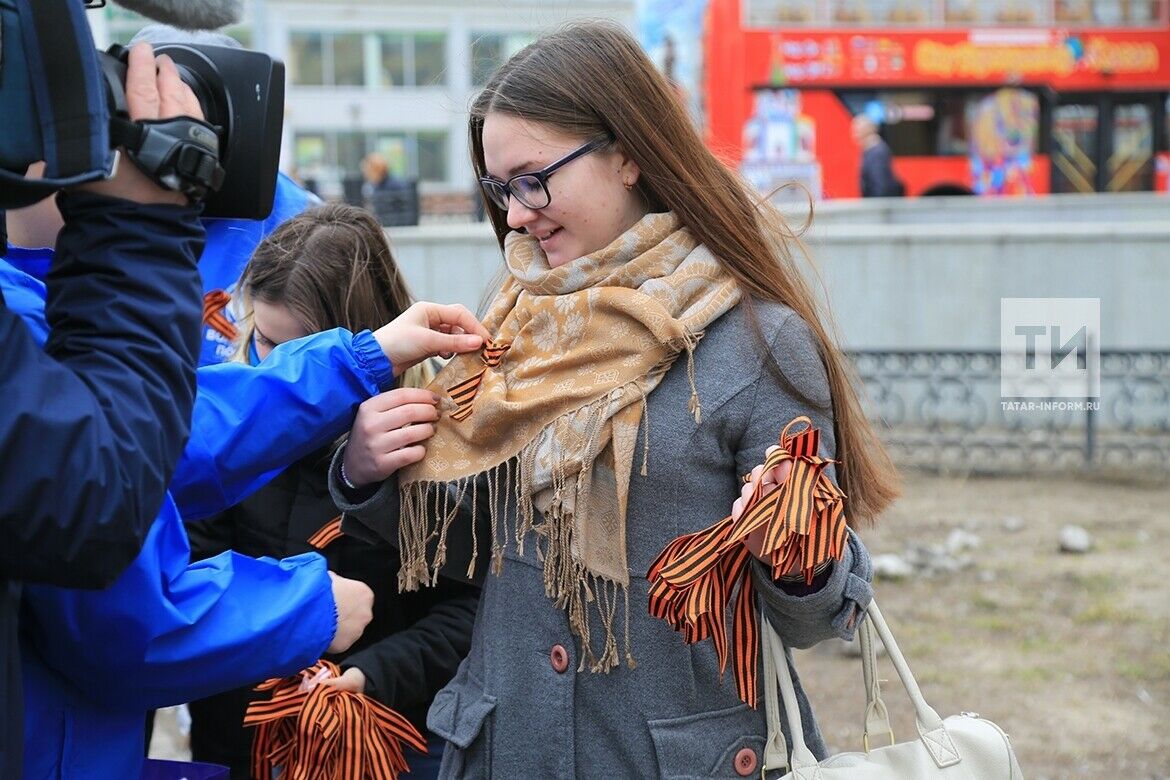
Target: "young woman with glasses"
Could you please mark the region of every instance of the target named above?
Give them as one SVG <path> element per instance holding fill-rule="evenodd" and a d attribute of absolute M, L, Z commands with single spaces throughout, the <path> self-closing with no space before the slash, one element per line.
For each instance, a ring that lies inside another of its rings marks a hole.
<path fill-rule="evenodd" d="M 742 704 L 710 641 L 691 645 L 648 612 L 647 568 L 672 539 L 719 522 L 742 495 L 739 476 L 753 470 L 788 421 L 806 414 L 821 431 L 821 454 L 839 460 L 834 478 L 848 497 L 851 521 L 872 518 L 897 495 L 897 475 L 861 411 L 842 357 L 797 266 L 798 243 L 776 212 L 706 149 L 669 85 L 626 31 L 608 23 L 577 23 L 532 44 L 507 61 L 474 102 L 469 120 L 472 156 L 509 274 L 483 322 L 495 339 L 481 356 L 455 358 L 429 387 L 450 397 L 424 460 L 398 473 L 398 485 L 346 509 L 399 543 L 402 587 L 426 586 L 437 572 L 484 578 L 470 656 L 430 709 L 428 726 L 448 740 L 442 777 L 739 777 L 758 773 L 767 729 L 763 710 Z M 761 606 L 788 646 L 806 647 L 831 636 L 850 637 L 869 597 L 869 554 L 851 531 L 844 555 L 806 585 L 803 578 L 774 580 L 761 562 L 751 572 Z M 824 743 L 801 692 L 807 744 L 824 754 Z"/>

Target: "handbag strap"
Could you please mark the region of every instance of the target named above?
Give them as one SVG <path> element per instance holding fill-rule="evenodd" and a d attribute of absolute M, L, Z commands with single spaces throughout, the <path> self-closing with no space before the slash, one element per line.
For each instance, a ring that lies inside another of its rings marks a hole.
<path fill-rule="evenodd" d="M 791 767 L 793 775 L 800 780 L 807 777 L 809 772 L 817 769 L 817 760 L 807 746 L 803 734 L 803 727 L 800 709 L 783 642 L 775 630 L 765 616 L 761 616 L 763 628 L 762 634 L 765 645 L 763 649 L 766 658 L 772 657 L 772 673 L 767 679 L 767 687 L 773 687 L 779 681 L 779 689 L 788 723 L 791 743 Z M 779 713 L 773 708 L 768 712 L 769 732 L 769 742 L 774 728 L 776 732 L 780 732 Z M 765 706 L 775 703 L 775 696 L 765 699 Z"/>
<path fill-rule="evenodd" d="M 888 735 L 892 745 L 895 741 L 887 708 L 881 697 L 880 682 L 877 672 L 877 655 L 874 631 L 871 621 L 867 619 L 861 621 L 858 629 L 857 640 L 860 646 L 864 686 L 866 695 L 866 705 L 863 738 L 863 747 L 868 753 L 870 742 L 870 735 Z"/>
<path fill-rule="evenodd" d="M 917 727 L 921 741 L 938 767 L 942 768 L 959 763 L 960 756 L 945 726 L 935 710 L 927 704 L 914 678 L 875 601 L 871 600 L 866 617 L 882 642 L 903 686 L 915 709 Z M 793 773 L 796 778 L 811 777 L 810 771 L 817 767 L 817 761 L 805 743 L 801 719 L 793 681 L 787 662 L 784 644 L 768 620 L 761 621 L 765 655 L 772 655 L 775 676 L 767 678 L 769 686 L 775 678 L 778 682 L 788 721 Z M 872 664 L 868 673 L 864 669 L 869 662 L 863 653 L 863 679 L 867 674 L 876 682 L 876 668 Z M 769 714 L 769 730 L 772 730 L 772 718 Z"/>
<path fill-rule="evenodd" d="M 761 769 L 761 777 L 765 777 L 767 772 L 783 768 L 786 772 L 788 768 L 787 746 L 783 734 L 779 709 L 779 690 L 776 684 L 777 676 L 777 661 L 768 645 L 762 649 L 763 661 L 763 682 L 767 728 L 767 739 L 765 744 L 764 759 Z M 775 633 L 768 622 L 767 616 L 761 612 L 760 619 L 764 633 Z M 780 662 L 787 666 L 786 658 Z"/>

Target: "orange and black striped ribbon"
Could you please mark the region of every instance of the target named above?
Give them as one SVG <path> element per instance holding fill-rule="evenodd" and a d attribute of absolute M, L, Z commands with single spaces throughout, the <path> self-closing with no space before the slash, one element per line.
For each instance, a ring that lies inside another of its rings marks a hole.
<path fill-rule="evenodd" d="M 808 583 L 827 562 L 841 559 L 846 541 L 845 497 L 824 472 L 833 461 L 818 456 L 819 434 L 806 416 L 791 421 L 780 435 L 780 448 L 766 458 L 764 472 L 788 461 L 792 464 L 787 480 L 767 495 L 758 483 L 738 520 L 728 517 L 704 531 L 675 538 L 655 560 L 649 571 L 649 613 L 668 622 L 689 644 L 711 638 L 723 673 L 730 655 L 739 698 L 754 708 L 757 703 L 757 670 L 759 655 L 759 628 L 752 581 L 748 573 L 751 553 L 744 543 L 753 532 L 765 527 L 762 557 L 770 562 L 774 579 L 798 571 Z M 731 633 L 727 632 L 727 607 L 734 594 Z M 803 430 L 790 434 L 794 427 L 803 425 Z"/>
<path fill-rule="evenodd" d="M 292 677 L 271 679 L 256 687 L 256 691 L 273 691 L 271 700 L 253 702 L 247 709 L 243 725 L 257 727 L 253 745 L 252 776 L 259 778 L 279 777 L 288 780 L 395 780 L 403 772 L 410 772 L 403 750 L 403 742 L 421 754 L 426 754 L 426 740 L 412 724 L 401 715 L 362 694 L 316 684 L 325 670 L 332 676 L 340 675 L 339 667 L 329 661 L 321 660 L 313 666 Z"/>
<path fill-rule="evenodd" d="M 234 340 L 238 334 L 238 328 L 222 313 L 231 300 L 230 294 L 223 290 L 214 290 L 204 294 L 202 322 L 230 340 Z"/>
<path fill-rule="evenodd" d="M 477 394 L 483 378 L 488 368 L 497 368 L 512 344 L 508 342 L 500 342 L 488 341 L 481 353 L 481 359 L 485 365 L 484 369 L 465 380 L 448 389 L 448 394 L 458 407 L 450 416 L 457 421 L 461 422 L 469 417 L 472 413 L 474 400 Z"/>
<path fill-rule="evenodd" d="M 341 528 L 342 516 L 339 515 L 324 525 L 307 540 L 310 545 L 320 550 L 324 549 L 343 535 Z"/>

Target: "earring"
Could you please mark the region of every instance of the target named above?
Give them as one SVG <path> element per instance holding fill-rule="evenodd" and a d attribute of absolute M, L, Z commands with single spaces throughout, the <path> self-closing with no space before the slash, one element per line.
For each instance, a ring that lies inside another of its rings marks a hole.
<path fill-rule="evenodd" d="M 632 191 L 635 183 L 628 180 L 623 179 L 623 185 L 627 191 Z"/>

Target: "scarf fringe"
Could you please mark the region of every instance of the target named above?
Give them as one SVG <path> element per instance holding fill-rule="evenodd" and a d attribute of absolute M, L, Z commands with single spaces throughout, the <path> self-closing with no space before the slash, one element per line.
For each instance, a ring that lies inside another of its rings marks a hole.
<path fill-rule="evenodd" d="M 696 371 L 694 359 L 694 351 L 704 335 L 704 331 L 688 332 L 668 345 L 678 353 L 685 350 L 687 354 L 687 376 L 691 391 L 691 395 L 688 404 L 688 411 L 693 417 L 696 424 L 701 424 L 701 414 L 702 410 L 696 383 Z M 665 364 L 665 368 L 670 368 L 678 354 L 670 357 Z"/>

